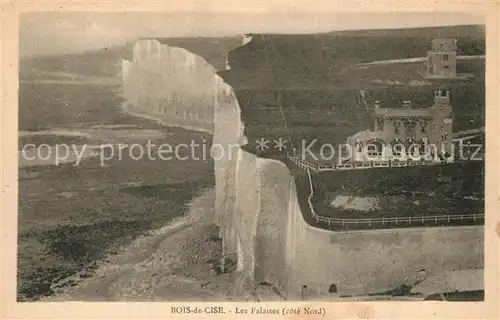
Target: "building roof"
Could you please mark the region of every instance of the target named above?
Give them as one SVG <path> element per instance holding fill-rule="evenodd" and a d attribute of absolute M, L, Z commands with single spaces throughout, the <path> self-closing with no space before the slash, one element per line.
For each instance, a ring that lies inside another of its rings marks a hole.
<path fill-rule="evenodd" d="M 358 132 L 350 137 L 349 138 L 353 140 L 367 141 L 377 139 L 383 140 L 383 132 L 379 131 L 377 131 L 373 132 L 367 129 L 367 130 L 362 131 Z"/>
<path fill-rule="evenodd" d="M 408 117 L 432 117 L 431 113 L 430 113 L 429 109 L 425 108 L 389 108 L 376 108 L 375 111 L 375 115 L 378 116 L 383 116 L 403 118 Z"/>

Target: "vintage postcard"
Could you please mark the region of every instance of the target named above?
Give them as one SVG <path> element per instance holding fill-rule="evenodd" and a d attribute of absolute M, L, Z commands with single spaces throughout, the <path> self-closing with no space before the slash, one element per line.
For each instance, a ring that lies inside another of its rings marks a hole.
<path fill-rule="evenodd" d="M 499 6 L 494 2 L 259 2 L 140 2 L 123 4 L 105 1 L 97 3 L 4 3 L 2 17 L 2 318 L 263 318 L 495 319 L 499 317 L 499 267 L 498 104 L 499 91 L 498 18 Z"/>

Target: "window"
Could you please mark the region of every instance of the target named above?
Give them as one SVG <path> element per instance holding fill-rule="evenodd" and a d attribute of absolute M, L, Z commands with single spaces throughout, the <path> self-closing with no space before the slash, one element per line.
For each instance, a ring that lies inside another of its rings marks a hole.
<path fill-rule="evenodd" d="M 399 134 L 400 132 L 400 125 L 401 125 L 399 121 L 395 121 L 393 125 L 394 125 L 394 130 L 395 134 Z"/>
<path fill-rule="evenodd" d="M 427 133 L 427 128 L 429 124 L 430 123 L 426 120 L 421 120 L 420 123 L 420 133 L 425 134 Z"/>
<path fill-rule="evenodd" d="M 361 152 L 363 148 L 363 145 L 359 139 L 356 139 L 355 144 L 355 145 L 357 152 Z"/>
<path fill-rule="evenodd" d="M 409 138 L 406 140 L 405 149 L 405 153 L 408 155 L 413 155 L 419 152 L 419 145 L 414 142 L 413 138 Z"/>
<path fill-rule="evenodd" d="M 392 145 L 392 152 L 394 156 L 399 157 L 401 156 L 404 150 L 404 146 L 399 139 L 396 138 L 393 142 Z"/>
<path fill-rule="evenodd" d="M 428 143 L 427 138 L 422 138 L 422 139 L 419 144 L 419 152 L 421 156 L 426 155 L 428 150 Z"/>
<path fill-rule="evenodd" d="M 334 294 L 338 293 L 337 285 L 335 284 L 331 284 L 331 286 L 329 288 L 329 292 L 330 294 Z"/>
<path fill-rule="evenodd" d="M 376 118 L 376 130 L 378 131 L 382 131 L 384 127 L 384 119 L 382 118 Z"/>
<path fill-rule="evenodd" d="M 412 143 L 407 145 L 406 151 L 407 155 L 418 155 L 421 153 L 420 146 L 418 144 L 414 144 Z"/>
<path fill-rule="evenodd" d="M 378 154 L 377 150 L 375 146 L 370 145 L 369 147 L 368 145 L 368 149 L 367 151 L 368 155 L 374 157 L 372 156 L 377 156 Z"/>
<path fill-rule="evenodd" d="M 443 56 L 443 60 L 446 61 L 448 61 L 449 57 L 448 54 L 444 54 Z"/>
<path fill-rule="evenodd" d="M 367 154 L 372 157 L 378 156 L 382 155 L 383 149 L 383 144 L 378 141 L 370 141 L 367 146 Z"/>
<path fill-rule="evenodd" d="M 415 131 L 415 122 L 411 121 L 406 121 L 408 122 L 405 122 L 406 133 L 409 135 L 414 135 Z"/>
<path fill-rule="evenodd" d="M 447 138 L 448 134 L 447 133 L 443 133 L 441 136 L 442 143 L 443 142 L 447 142 Z"/>
<path fill-rule="evenodd" d="M 404 148 L 402 144 L 398 144 L 393 146 L 393 155 L 399 157 L 402 155 L 403 151 Z"/>

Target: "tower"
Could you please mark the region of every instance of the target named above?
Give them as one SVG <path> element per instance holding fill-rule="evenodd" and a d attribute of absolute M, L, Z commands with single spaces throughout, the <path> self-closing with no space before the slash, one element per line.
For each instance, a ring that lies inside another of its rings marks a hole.
<path fill-rule="evenodd" d="M 450 91 L 443 87 L 442 87 L 434 91 L 434 105 L 430 108 L 432 116 L 432 126 L 430 143 L 435 145 L 439 154 L 446 153 L 451 156 L 452 152 L 452 137 L 453 115 L 453 111 L 450 102 Z"/>
<path fill-rule="evenodd" d="M 426 67 L 426 72 L 427 76 L 432 77 L 452 78 L 457 76 L 456 67 L 457 45 L 457 41 L 454 39 L 434 39 L 431 45 L 431 49 L 427 52 Z"/>

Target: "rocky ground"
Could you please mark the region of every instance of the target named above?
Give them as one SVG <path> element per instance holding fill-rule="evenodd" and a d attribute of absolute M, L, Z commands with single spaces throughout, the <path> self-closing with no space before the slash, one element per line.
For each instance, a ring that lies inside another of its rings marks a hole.
<path fill-rule="evenodd" d="M 188 215 L 174 219 L 173 223 L 138 239 L 115 255 L 103 261 L 94 274 L 87 278 L 85 274 L 80 274 L 72 278 L 53 285 L 55 295 L 45 298 L 46 301 L 69 301 L 73 300 L 96 301 L 215 301 L 235 299 L 230 294 L 232 283 L 232 273 L 226 273 L 217 275 L 213 267 L 213 262 L 221 257 L 220 242 L 213 240 L 218 230 L 210 223 L 213 212 L 215 196 L 213 190 L 209 190 L 191 202 Z M 66 286 L 68 281 L 72 282 L 71 286 Z"/>

